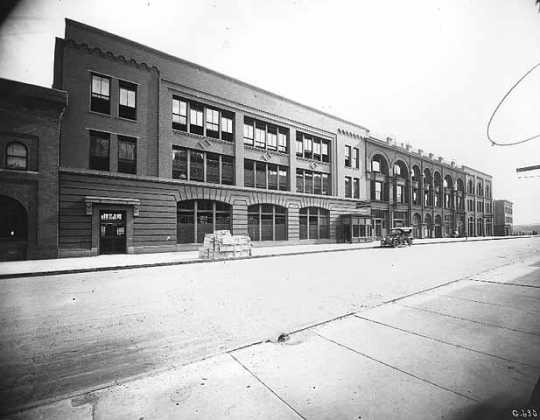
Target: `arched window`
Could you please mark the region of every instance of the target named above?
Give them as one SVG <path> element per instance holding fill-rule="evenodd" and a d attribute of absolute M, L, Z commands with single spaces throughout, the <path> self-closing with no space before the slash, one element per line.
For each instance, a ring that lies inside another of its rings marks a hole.
<path fill-rule="evenodd" d="M 189 200 L 177 203 L 177 243 L 202 243 L 206 233 L 212 233 L 217 230 L 231 230 L 231 206 L 222 202 L 207 200 Z"/>
<path fill-rule="evenodd" d="M 287 240 L 287 208 L 270 204 L 256 204 L 248 207 L 248 233 L 252 241 L 270 241 Z"/>
<path fill-rule="evenodd" d="M 322 208 L 312 207 L 305 207 L 300 210 L 299 220 L 300 224 L 300 239 L 329 239 L 329 211 Z"/>
<path fill-rule="evenodd" d="M 477 195 L 482 196 L 483 194 L 482 186 L 481 182 L 478 182 L 477 187 Z"/>
<path fill-rule="evenodd" d="M 28 164 L 28 154 L 26 146 L 24 144 L 17 142 L 12 142 L 7 145 L 6 150 L 6 168 L 10 169 L 23 170 L 27 170 Z"/>

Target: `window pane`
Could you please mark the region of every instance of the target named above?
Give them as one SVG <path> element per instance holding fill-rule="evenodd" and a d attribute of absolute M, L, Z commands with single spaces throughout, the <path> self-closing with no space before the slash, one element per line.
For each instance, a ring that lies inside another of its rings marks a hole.
<path fill-rule="evenodd" d="M 267 145 L 268 149 L 275 150 L 277 150 L 277 131 L 276 127 L 268 126 L 267 141 Z"/>
<path fill-rule="evenodd" d="M 322 194 L 325 195 L 330 195 L 330 190 L 329 175 L 327 174 L 322 174 Z"/>
<path fill-rule="evenodd" d="M 311 172 L 307 171 L 306 170 L 304 176 L 305 182 L 305 193 L 312 194 L 313 194 L 313 175 Z"/>
<path fill-rule="evenodd" d="M 191 102 L 190 107 L 190 132 L 196 134 L 203 135 L 203 107 L 200 105 Z"/>
<path fill-rule="evenodd" d="M 281 129 L 279 129 L 278 136 L 278 151 L 285 153 L 287 152 L 287 133 Z"/>
<path fill-rule="evenodd" d="M 253 124 L 254 124 L 253 120 L 249 119 L 245 119 L 244 124 L 244 143 L 249 145 L 253 145 L 254 143 L 254 131 Z"/>
<path fill-rule="evenodd" d="M 279 170 L 279 190 L 284 191 L 288 191 L 289 189 L 288 173 L 288 169 L 286 168 L 281 167 Z"/>
<path fill-rule="evenodd" d="M 321 149 L 322 161 L 325 162 L 329 162 L 329 144 L 328 142 L 323 140 L 321 144 Z"/>
<path fill-rule="evenodd" d="M 312 157 L 312 138 L 308 136 L 304 136 L 303 141 L 304 153 L 304 157 L 311 159 Z"/>
<path fill-rule="evenodd" d="M 299 133 L 297 133 L 296 144 L 296 152 L 297 156 L 302 157 L 303 155 L 303 144 L 302 135 Z"/>
<path fill-rule="evenodd" d="M 261 240 L 273 240 L 273 215 L 271 214 L 267 214 L 263 213 L 261 216 Z"/>
<path fill-rule="evenodd" d="M 314 173 L 313 176 L 313 182 L 314 194 L 321 194 L 322 190 L 321 181 L 321 174 L 319 173 Z"/>
<path fill-rule="evenodd" d="M 307 229 L 308 219 L 307 214 L 305 215 L 300 215 L 299 219 L 300 225 L 300 231 L 299 233 L 300 239 L 308 239 L 308 227 Z M 305 210 L 304 208 L 300 211 Z"/>
<path fill-rule="evenodd" d="M 90 135 L 91 146 L 90 144 L 90 169 L 104 170 L 109 171 L 109 135 L 105 133 L 95 133 L 95 132 Z"/>
<path fill-rule="evenodd" d="M 351 178 L 349 177 L 345 177 L 345 197 L 350 198 L 352 197 L 352 191 Z"/>
<path fill-rule="evenodd" d="M 277 190 L 278 188 L 278 175 L 277 166 L 272 164 L 268 164 L 268 188 L 272 190 Z"/>
<path fill-rule="evenodd" d="M 129 173 L 136 174 L 136 140 L 123 137 L 119 137 L 118 142 L 118 172 Z"/>
<path fill-rule="evenodd" d="M 256 162 L 256 187 L 259 188 L 266 188 L 266 164 L 261 162 Z"/>
<path fill-rule="evenodd" d="M 204 154 L 201 152 L 191 151 L 190 156 L 190 180 L 195 181 L 204 181 Z"/>
<path fill-rule="evenodd" d="M 206 177 L 206 182 L 211 183 L 219 183 L 219 155 L 212 153 L 208 153 L 206 158 L 207 170 Z"/>
<path fill-rule="evenodd" d="M 188 168 L 187 161 L 187 156 L 188 152 L 187 149 L 182 148 L 180 149 L 173 149 L 173 175 L 172 173 L 174 179 L 188 179 L 187 168 Z"/>
<path fill-rule="evenodd" d="M 296 191 L 300 193 L 303 193 L 304 191 L 304 174 L 302 170 L 297 169 L 296 174 Z"/>
<path fill-rule="evenodd" d="M 265 128 L 266 130 L 265 124 L 260 123 L 256 122 L 255 129 L 255 146 L 263 148 L 266 146 L 266 135 Z"/>
<path fill-rule="evenodd" d="M 234 183 L 234 158 L 229 156 L 222 156 L 222 184 L 231 185 L 235 184 Z"/>
<path fill-rule="evenodd" d="M 359 180 L 360 179 L 356 178 L 354 180 L 354 198 L 359 198 L 360 193 L 359 192 L 360 187 L 359 184 Z"/>
<path fill-rule="evenodd" d="M 253 187 L 255 186 L 254 179 L 254 161 L 249 160 L 245 160 L 244 165 L 244 185 L 247 187 Z"/>
<path fill-rule="evenodd" d="M 21 143 L 12 143 L 7 146 L 6 151 L 6 165 L 8 169 L 27 170 L 27 150 L 25 146 Z"/>

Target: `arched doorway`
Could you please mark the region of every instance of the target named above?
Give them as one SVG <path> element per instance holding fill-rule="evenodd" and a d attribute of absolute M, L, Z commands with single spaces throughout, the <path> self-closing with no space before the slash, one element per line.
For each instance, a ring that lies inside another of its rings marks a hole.
<path fill-rule="evenodd" d="M 414 238 L 421 238 L 422 236 L 421 237 L 422 231 L 421 233 L 422 223 L 421 216 L 417 213 L 415 213 L 413 217 L 412 223 L 413 227 L 413 232 Z"/>
<path fill-rule="evenodd" d="M 433 236 L 433 222 L 431 214 L 427 213 L 429 214 L 425 214 L 424 227 L 424 232 L 423 237 L 426 238 L 432 238 Z"/>
<path fill-rule="evenodd" d="M 26 258 L 28 225 L 27 213 L 24 207 L 15 199 L 5 196 L 0 195 L 0 261 L 19 260 Z"/>
<path fill-rule="evenodd" d="M 188 200 L 177 203 L 177 243 L 203 243 L 205 234 L 212 233 L 217 230 L 231 230 L 232 209 L 231 205 L 222 202 L 209 200 Z"/>

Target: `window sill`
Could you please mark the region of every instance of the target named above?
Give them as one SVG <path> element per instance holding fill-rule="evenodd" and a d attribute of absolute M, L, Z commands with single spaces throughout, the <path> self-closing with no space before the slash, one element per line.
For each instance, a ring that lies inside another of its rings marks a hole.
<path fill-rule="evenodd" d="M 289 156 L 289 154 L 285 152 L 280 152 L 276 150 L 273 150 L 250 145 L 244 143 L 244 148 L 250 150 L 257 152 L 267 152 L 274 155 L 285 157 Z"/>

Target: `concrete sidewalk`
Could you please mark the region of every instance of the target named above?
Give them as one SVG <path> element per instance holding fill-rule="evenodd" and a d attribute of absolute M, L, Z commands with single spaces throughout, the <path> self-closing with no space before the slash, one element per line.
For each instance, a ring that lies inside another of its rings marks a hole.
<path fill-rule="evenodd" d="M 267 342 L 233 350 L 199 362 L 28 410 L 10 417 L 15 420 L 32 419 L 174 419 L 178 418 L 217 419 L 487 419 L 512 418 L 511 410 L 525 408 L 540 374 L 540 270 L 537 257 L 514 266 L 513 272 L 506 267 L 465 280 L 336 319 L 292 334 L 283 342 Z"/>
<path fill-rule="evenodd" d="M 175 252 L 136 254 L 126 254 L 102 255 L 90 257 L 64 258 L 55 259 L 0 262 L 0 279 L 7 278 L 43 275 L 71 274 L 85 272 L 173 265 L 205 262 L 209 261 L 199 258 L 198 251 L 181 251 Z M 379 241 L 350 244 L 339 243 L 272 246 L 257 246 L 252 249 L 252 257 L 243 257 L 239 259 L 310 253 L 344 251 L 379 247 Z M 504 237 L 445 238 L 416 239 L 413 244 L 420 245 L 439 243 L 448 243 L 472 241 L 501 240 L 521 238 L 525 238 L 529 236 L 510 236 Z"/>

